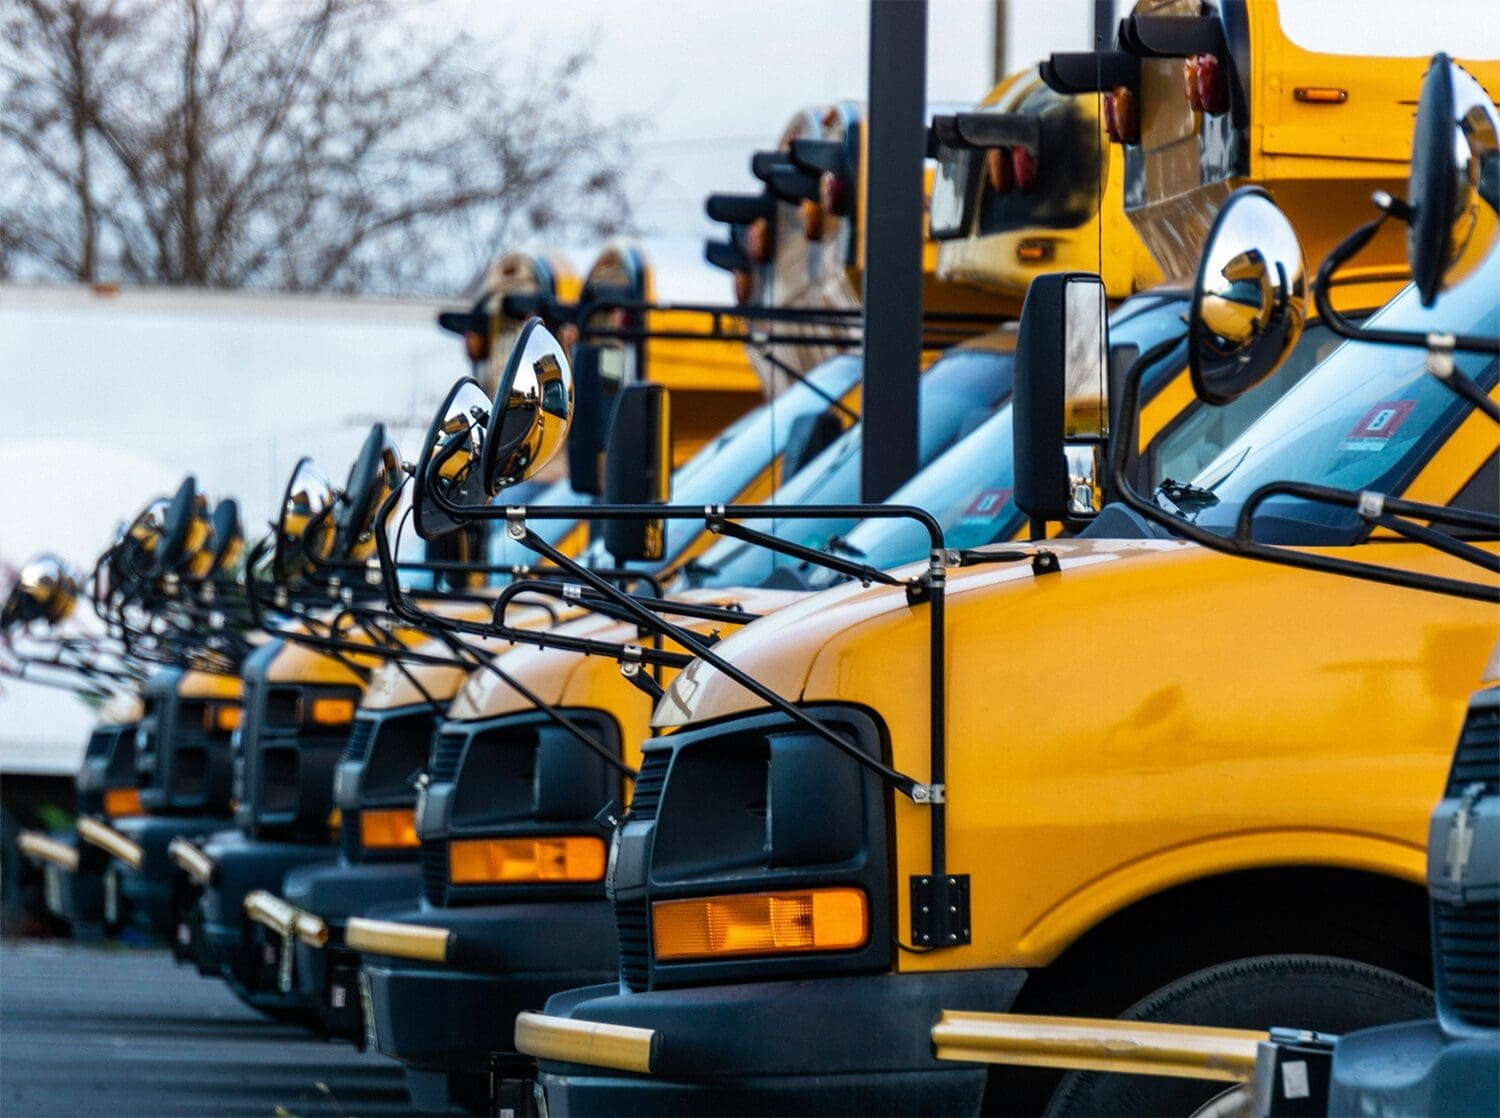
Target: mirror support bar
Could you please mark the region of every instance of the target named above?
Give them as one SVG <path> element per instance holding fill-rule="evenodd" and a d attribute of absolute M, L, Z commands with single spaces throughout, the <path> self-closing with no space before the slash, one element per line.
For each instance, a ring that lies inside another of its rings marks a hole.
<path fill-rule="evenodd" d="M 1126 468 L 1127 440 L 1138 428 L 1140 384 L 1145 371 L 1181 341 L 1173 336 L 1139 355 L 1123 378 L 1119 416 L 1119 436 L 1113 441 L 1111 466 L 1117 494 L 1126 505 L 1148 519 L 1167 528 L 1173 534 L 1220 553 L 1255 558 L 1292 567 L 1359 578 L 1378 583 L 1500 604 L 1500 587 L 1413 572 L 1254 542 L 1248 526 L 1238 526 L 1234 537 L 1219 536 L 1161 508 L 1136 490 Z M 1406 502 L 1376 494 L 1360 494 L 1334 489 L 1315 495 L 1300 487 L 1285 491 L 1305 498 L 1329 500 L 1329 494 L 1337 494 L 1337 503 L 1362 510 L 1376 500 L 1391 511 L 1405 505 L 1418 510 L 1423 519 L 1433 518 L 1433 507 Z M 1278 488 L 1297 484 L 1282 482 L 1262 487 L 1247 500 L 1248 510 Z M 1467 519 L 1467 514 L 1442 508 L 1441 515 L 1451 520 Z"/>

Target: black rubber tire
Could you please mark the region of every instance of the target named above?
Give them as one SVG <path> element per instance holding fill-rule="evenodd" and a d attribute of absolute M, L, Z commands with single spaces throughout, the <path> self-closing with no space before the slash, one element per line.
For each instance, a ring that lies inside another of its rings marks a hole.
<path fill-rule="evenodd" d="M 1350 960 L 1313 955 L 1273 955 L 1242 959 L 1201 970 L 1161 988 L 1120 1015 L 1125 1020 L 1255 1029 L 1286 1026 L 1339 1034 L 1366 1027 L 1433 1016 L 1432 992 L 1399 974 Z M 1222 1082 L 1074 1071 L 1063 1078 L 1045 1112 L 1048 1116 L 1187 1116 L 1226 1088 Z"/>

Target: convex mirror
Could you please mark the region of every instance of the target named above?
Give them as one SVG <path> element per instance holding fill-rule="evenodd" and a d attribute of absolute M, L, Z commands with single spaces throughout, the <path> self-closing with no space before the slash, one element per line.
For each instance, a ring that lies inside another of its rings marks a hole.
<path fill-rule="evenodd" d="M 565 349 L 537 317 L 526 322 L 498 383 L 483 448 L 484 474 L 489 495 L 536 475 L 563 446 L 572 418 L 574 393 L 571 369 Z"/>
<path fill-rule="evenodd" d="M 376 423 L 372 427 L 351 469 L 344 492 L 345 496 L 338 518 L 335 551 L 340 558 L 361 561 L 368 560 L 375 550 L 374 534 L 376 514 L 383 503 L 400 485 L 402 480 L 402 462 L 399 450 L 384 424 Z"/>
<path fill-rule="evenodd" d="M 213 552 L 208 574 L 215 575 L 228 572 L 237 565 L 244 550 L 244 537 L 237 502 L 232 498 L 223 498 L 214 508 L 212 517 L 213 527 Z"/>
<path fill-rule="evenodd" d="M 1424 306 L 1430 306 L 1440 292 L 1466 279 L 1494 248 L 1500 227 L 1497 216 L 1500 201 L 1500 117 L 1483 87 L 1444 53 L 1435 54 L 1424 80 L 1415 120 L 1407 201 L 1411 211 L 1407 233 L 1409 267 Z"/>
<path fill-rule="evenodd" d="M 44 554 L 34 558 L 22 567 L 15 584 L 0 607 L 0 629 L 7 629 L 14 625 L 45 619 L 50 625 L 59 623 L 70 614 L 76 601 L 78 590 L 76 582 L 62 561 L 56 555 Z"/>
<path fill-rule="evenodd" d="M 171 573 L 186 573 L 198 578 L 206 573 L 213 556 L 213 527 L 206 498 L 198 490 L 195 478 L 190 474 L 183 480 L 163 515 L 161 539 L 155 551 L 152 575 L 159 576 Z"/>
<path fill-rule="evenodd" d="M 335 496 L 331 484 L 309 457 L 303 457 L 296 465 L 284 494 L 277 523 L 272 572 L 277 582 L 288 582 L 308 573 L 317 561 L 325 561 L 332 557 L 335 537 L 331 513 Z"/>
<path fill-rule="evenodd" d="M 457 523 L 438 507 L 430 493 L 437 492 L 456 505 L 471 506 L 483 504 L 488 497 L 481 466 L 481 451 L 490 419 L 491 401 L 475 379 L 466 377 L 454 384 L 429 426 L 418 461 L 417 483 L 413 492 L 413 517 L 416 530 L 421 537 L 429 540 L 457 529 Z"/>
<path fill-rule="evenodd" d="M 1306 316 L 1307 272 L 1300 245 L 1290 221 L 1261 188 L 1248 186 L 1233 193 L 1223 204 L 1209 232 L 1195 280 L 1188 332 L 1188 358 L 1192 382 L 1198 398 L 1211 405 L 1228 404 L 1274 372 L 1292 351 L 1301 334 Z"/>

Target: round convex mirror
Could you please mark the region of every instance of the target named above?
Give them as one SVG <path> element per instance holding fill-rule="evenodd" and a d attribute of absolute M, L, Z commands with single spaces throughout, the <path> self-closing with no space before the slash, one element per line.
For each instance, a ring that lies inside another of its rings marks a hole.
<path fill-rule="evenodd" d="M 423 442 L 413 494 L 413 517 L 416 530 L 423 539 L 432 539 L 458 528 L 457 523 L 437 506 L 428 490 L 436 490 L 452 503 L 465 506 L 482 506 L 490 495 L 484 488 L 481 461 L 486 429 L 490 422 L 491 401 L 475 379 L 466 376 L 455 384 L 434 416 Z"/>
<path fill-rule="evenodd" d="M 244 549 L 244 539 L 237 502 L 232 498 L 223 498 L 215 506 L 212 514 L 213 536 L 212 559 L 207 574 L 215 575 L 227 572 L 238 563 Z"/>
<path fill-rule="evenodd" d="M 198 491 L 195 477 L 189 475 L 182 482 L 163 515 L 161 540 L 155 551 L 152 573 L 158 576 L 192 567 L 210 542 L 211 527 L 206 500 Z"/>
<path fill-rule="evenodd" d="M 297 463 L 284 495 L 277 525 L 273 562 L 273 577 L 280 583 L 290 581 L 310 571 L 314 560 L 326 560 L 331 556 L 334 538 L 331 510 L 334 494 L 331 484 L 310 458 L 304 457 Z"/>
<path fill-rule="evenodd" d="M 111 564 L 114 585 L 121 586 L 131 580 L 150 574 L 154 566 L 154 557 L 164 535 L 165 521 L 171 502 L 165 498 L 158 498 L 148 503 L 125 528 L 112 551 Z"/>
<path fill-rule="evenodd" d="M 537 317 L 526 322 L 497 388 L 484 445 L 484 475 L 488 496 L 533 476 L 550 461 L 565 442 L 573 412 L 573 387 L 571 370 L 565 349 Z"/>
<path fill-rule="evenodd" d="M 1423 83 L 1414 128 L 1407 203 L 1411 210 L 1407 234 L 1408 262 L 1423 305 L 1430 306 L 1439 292 L 1463 280 L 1493 250 L 1500 226 L 1497 222 L 1497 190 L 1500 186 L 1500 120 L 1481 84 L 1441 52 L 1433 58 Z"/>
<path fill-rule="evenodd" d="M 1247 187 L 1235 191 L 1223 204 L 1209 232 L 1195 282 L 1188 334 L 1188 356 L 1192 382 L 1198 398 L 1212 405 L 1227 404 L 1272 374 L 1291 352 L 1301 334 L 1306 314 L 1307 275 L 1301 248 L 1290 221 L 1261 188 Z"/>
<path fill-rule="evenodd" d="M 351 469 L 345 491 L 345 499 L 340 513 L 335 551 L 340 558 L 364 561 L 374 553 L 374 521 L 379 507 L 401 483 L 402 465 L 400 452 L 383 423 L 375 423 L 372 427 Z"/>
<path fill-rule="evenodd" d="M 77 585 L 61 560 L 56 555 L 44 554 L 31 559 L 20 571 L 17 580 L 0 609 L 0 629 L 40 620 L 56 625 L 68 616 L 76 602 Z"/>

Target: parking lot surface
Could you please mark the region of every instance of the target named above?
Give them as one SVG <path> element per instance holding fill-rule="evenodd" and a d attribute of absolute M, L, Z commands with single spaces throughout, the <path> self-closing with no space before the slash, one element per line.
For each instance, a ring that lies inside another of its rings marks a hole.
<path fill-rule="evenodd" d="M 296 1029 L 271 1023 L 237 1001 L 224 985 L 174 965 L 166 951 L 80 946 L 72 943 L 6 941 L 0 948 L 0 1113 L 9 1118 L 74 1115 L 348 1116 L 410 1113 L 399 1067 L 375 1054 L 361 1054 L 349 1045 L 321 1042 Z"/>

